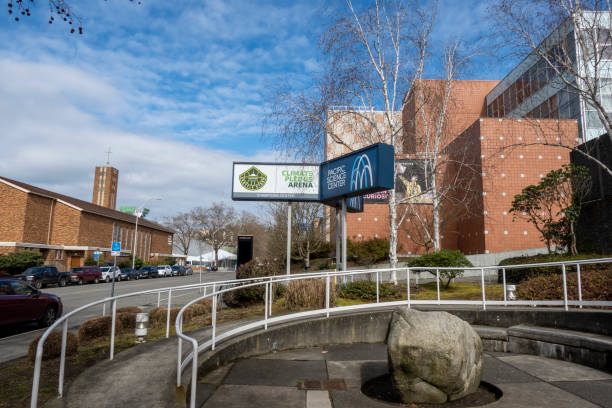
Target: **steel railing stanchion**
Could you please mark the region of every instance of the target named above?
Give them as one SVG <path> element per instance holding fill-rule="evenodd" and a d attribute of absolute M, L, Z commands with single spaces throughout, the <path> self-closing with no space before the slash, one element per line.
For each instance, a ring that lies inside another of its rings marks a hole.
<path fill-rule="evenodd" d="M 196 408 L 196 398 L 197 382 L 198 362 L 197 364 L 198 358 L 198 344 L 196 339 L 192 339 L 193 352 L 192 363 L 191 387 L 190 404 L 190 408 Z M 214 350 L 214 345 L 213 348 Z"/>
<path fill-rule="evenodd" d="M 172 289 L 169 289 L 168 292 L 167 314 L 166 334 L 166 338 L 170 337 L 169 336 L 170 330 L 170 326 L 171 306 L 171 299 Z"/>
<path fill-rule="evenodd" d="M 265 286 L 264 308 L 264 329 L 267 330 L 268 312 L 268 307 L 269 295 L 270 287 L 271 283 L 266 283 Z"/>
<path fill-rule="evenodd" d="M 110 360 L 113 360 L 114 356 L 114 343 L 116 321 L 116 306 L 117 300 L 113 299 L 111 303 L 112 311 L 111 328 L 110 349 Z"/>
<path fill-rule="evenodd" d="M 102 305 L 103 307 L 102 312 L 102 316 L 105 316 L 106 310 L 106 303 L 105 301 Z"/>
<path fill-rule="evenodd" d="M 157 296 L 157 307 L 160 307 L 161 297 L 161 291 L 158 291 Z"/>
<path fill-rule="evenodd" d="M 483 310 L 486 310 L 486 300 L 485 287 L 484 272 L 484 268 L 481 268 L 481 281 L 482 301 L 482 306 Z"/>
<path fill-rule="evenodd" d="M 329 274 L 327 274 L 326 279 L 326 298 L 325 303 L 326 313 L 326 317 L 329 318 L 330 298 L 330 279 Z"/>
<path fill-rule="evenodd" d="M 268 315 L 271 316 L 272 316 L 273 297 L 273 285 L 274 284 L 270 283 L 270 287 L 269 300 L 268 304 L 269 306 L 269 310 Z M 270 278 L 270 282 L 272 282 L 272 278 Z"/>
<path fill-rule="evenodd" d="M 212 350 L 216 349 L 215 348 L 216 334 L 216 326 L 217 298 L 218 294 L 214 294 L 213 296 L 212 311 L 212 341 L 211 346 L 212 344 Z"/>
<path fill-rule="evenodd" d="M 503 294 L 504 306 L 507 306 L 507 299 L 506 280 L 506 275 L 505 268 L 502 268 L 503 289 Z"/>
<path fill-rule="evenodd" d="M 407 305 L 409 309 L 411 305 L 410 296 L 410 270 L 408 267 L 406 270 L 407 292 Z"/>
<path fill-rule="evenodd" d="M 68 322 L 68 318 L 63 322 L 62 329 L 62 339 L 61 348 L 60 365 L 59 374 L 58 393 L 61 398 L 63 395 L 63 391 L 65 368 L 65 362 L 66 352 L 67 338 Z"/>
<path fill-rule="evenodd" d="M 564 304 L 564 308 L 567 312 L 568 308 L 568 297 L 567 288 L 566 269 L 566 265 L 562 263 L 562 272 L 563 286 Z"/>
<path fill-rule="evenodd" d="M 379 273 L 380 272 L 376 271 L 376 303 L 379 303 Z"/>
<path fill-rule="evenodd" d="M 440 304 L 440 282 L 439 273 L 439 269 L 436 269 L 436 280 L 437 296 L 437 300 L 439 306 Z"/>
<path fill-rule="evenodd" d="M 581 279 L 581 271 L 580 264 L 576 264 L 577 270 L 577 282 L 578 292 L 579 308 L 583 309 L 582 300 Z"/>

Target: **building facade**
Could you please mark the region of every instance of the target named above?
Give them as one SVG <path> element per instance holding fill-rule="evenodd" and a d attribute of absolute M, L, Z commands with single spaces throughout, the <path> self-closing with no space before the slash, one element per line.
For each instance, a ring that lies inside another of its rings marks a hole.
<path fill-rule="evenodd" d="M 46 190 L 0 176 L 0 255 L 25 250 L 33 250 L 42 253 L 46 265 L 53 265 L 64 271 L 77 266 L 82 266 L 87 258 L 92 256 L 95 251 L 101 252 L 101 258 L 111 259 L 110 252 L 111 242 L 119 240 L 122 244 L 122 250 L 118 262 L 124 259 L 130 259 L 134 249 L 138 258 L 154 262 L 172 256 L 173 230 L 141 218 L 138 222 L 138 233 L 135 237 L 136 217 L 112 209 Z"/>
<path fill-rule="evenodd" d="M 116 205 L 118 184 L 118 169 L 110 166 L 97 166 L 95 169 L 92 202 L 94 204 L 114 210 L 116 209 Z"/>

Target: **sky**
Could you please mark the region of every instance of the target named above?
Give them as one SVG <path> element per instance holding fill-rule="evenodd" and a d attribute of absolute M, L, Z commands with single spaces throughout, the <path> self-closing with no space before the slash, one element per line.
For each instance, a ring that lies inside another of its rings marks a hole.
<path fill-rule="evenodd" d="M 289 1 L 229 0 L 141 0 L 141 4 L 124 0 L 70 0 L 83 28 L 83 35 L 69 34 L 69 26 L 60 20 L 48 25 L 49 13 L 46 0 L 36 0 L 29 16 L 16 21 L 6 11 L 0 22 L 0 152 L 0 175 L 84 200 L 91 201 L 95 165 L 104 165 L 110 148 L 110 165 L 119 169 L 118 206 L 137 206 L 150 197 L 162 197 L 161 201 L 150 202 L 151 218 L 158 219 L 219 201 L 234 205 L 238 210 L 259 211 L 256 203 L 231 203 L 231 176 L 232 160 L 278 161 L 282 153 L 275 150 L 271 135 L 261 132 L 272 90 L 281 85 L 307 89 L 323 66 L 318 38 L 331 22 L 330 8 L 344 8 L 344 1 L 304 0 Z M 469 47 L 486 42 L 488 1 L 464 0 L 440 0 L 438 16 L 432 39 L 438 45 L 450 39 L 460 38 Z M 516 61 L 481 52 L 464 75 L 468 79 L 502 79 Z"/>

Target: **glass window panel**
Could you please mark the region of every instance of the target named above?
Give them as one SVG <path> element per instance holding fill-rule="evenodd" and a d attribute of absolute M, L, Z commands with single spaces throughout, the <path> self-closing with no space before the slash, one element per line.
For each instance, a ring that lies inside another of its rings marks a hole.
<path fill-rule="evenodd" d="M 587 128 L 601 128 L 603 127 L 601 122 L 599 119 L 597 112 L 593 111 L 587 111 Z"/>
<path fill-rule="evenodd" d="M 567 119 L 571 118 L 571 114 L 570 105 L 564 105 L 560 107 L 559 112 L 559 117 L 563 119 Z"/>
<path fill-rule="evenodd" d="M 606 112 L 612 112 L 612 95 L 602 95 L 602 104 Z"/>

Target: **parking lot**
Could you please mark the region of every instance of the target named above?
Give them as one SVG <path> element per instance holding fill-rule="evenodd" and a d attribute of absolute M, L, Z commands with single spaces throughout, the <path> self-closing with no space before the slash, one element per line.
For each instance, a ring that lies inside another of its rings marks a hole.
<path fill-rule="evenodd" d="M 195 271 L 193 275 L 150 279 L 144 279 L 115 282 L 115 296 L 129 293 L 161 288 L 195 284 L 202 282 L 220 281 L 234 279 L 235 271 L 226 272 L 221 271 L 217 272 L 205 272 L 201 274 Z M 52 293 L 60 297 L 62 301 L 65 314 L 81 306 L 110 296 L 111 288 L 111 283 L 72 285 L 64 287 L 57 287 L 53 286 L 42 289 L 43 292 Z M 7 361 L 25 355 L 30 341 L 45 331 L 32 324 L 3 328 L 0 332 L 0 362 Z M 158 294 L 149 294 L 123 299 L 118 302 L 117 307 L 130 306 L 138 306 L 146 310 L 157 306 Z M 75 331 L 81 323 L 90 318 L 102 314 L 102 306 L 97 306 L 81 312 L 69 320 L 69 329 Z M 200 294 L 196 289 L 172 294 L 171 303 L 173 307 L 183 305 Z M 162 293 L 159 299 L 162 306 L 167 306 L 168 302 L 167 294 Z M 109 313 L 108 306 L 105 313 Z"/>

